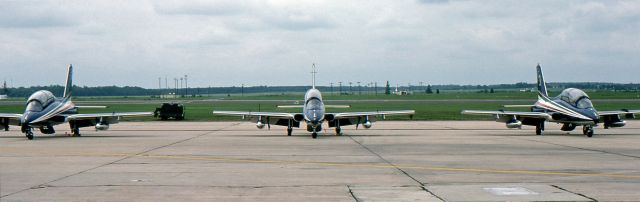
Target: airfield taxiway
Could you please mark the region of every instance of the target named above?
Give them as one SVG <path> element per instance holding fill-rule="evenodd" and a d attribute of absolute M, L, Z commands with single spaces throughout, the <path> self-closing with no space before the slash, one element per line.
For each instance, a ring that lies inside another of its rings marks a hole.
<path fill-rule="evenodd" d="M 418 121 L 402 122 L 376 122 L 372 129 L 367 130 L 344 127 L 344 136 L 335 136 L 331 130 L 313 140 L 308 133 L 296 128 L 292 137 L 287 137 L 284 128 L 274 127 L 270 130 L 258 130 L 252 122 L 128 122 L 113 125 L 110 131 L 93 131 L 86 128 L 82 137 L 67 137 L 68 127 L 64 125 L 57 127 L 58 135 L 37 135 L 35 140 L 29 141 L 14 127 L 10 132 L 0 132 L 0 201 L 460 201 L 640 201 L 640 121 L 630 121 L 626 128 L 605 130 L 597 128 L 594 138 L 586 138 L 577 131 L 570 134 L 559 131 L 559 125 L 549 124 L 545 135 L 537 137 L 529 126 L 521 130 L 505 129 L 503 124 L 487 121 Z"/>

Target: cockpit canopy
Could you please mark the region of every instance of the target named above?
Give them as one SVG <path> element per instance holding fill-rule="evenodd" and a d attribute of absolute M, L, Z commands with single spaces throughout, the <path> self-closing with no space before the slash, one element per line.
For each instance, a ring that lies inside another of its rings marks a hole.
<path fill-rule="evenodd" d="M 583 91 L 579 89 L 573 88 L 568 88 L 561 92 L 560 96 L 559 94 L 560 99 L 578 108 L 584 109 L 589 108 L 593 108 L 593 104 L 592 104 L 588 95 Z"/>
<path fill-rule="evenodd" d="M 26 110 L 29 111 L 42 111 L 44 107 L 55 101 L 55 96 L 49 91 L 44 90 L 40 90 L 32 94 L 28 99 Z"/>
<path fill-rule="evenodd" d="M 320 110 L 322 109 L 324 104 L 323 103 L 320 99 L 314 98 L 310 99 L 309 99 L 306 104 L 308 109 L 313 110 Z"/>

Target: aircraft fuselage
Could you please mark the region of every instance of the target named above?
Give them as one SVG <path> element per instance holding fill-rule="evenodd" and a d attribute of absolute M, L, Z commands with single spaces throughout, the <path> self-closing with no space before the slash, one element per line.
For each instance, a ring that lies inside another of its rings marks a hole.
<path fill-rule="evenodd" d="M 66 122 L 65 117 L 59 115 L 66 114 L 77 114 L 77 110 L 72 102 L 68 99 L 57 98 L 47 91 L 38 91 L 31 95 L 26 105 L 23 117 L 20 120 L 23 131 L 30 128 L 48 127 Z"/>
<path fill-rule="evenodd" d="M 311 132 L 317 132 L 320 130 L 325 119 L 325 108 L 320 91 L 314 88 L 307 91 L 305 95 L 303 110 L 304 119 L 307 124 L 308 128 Z"/>

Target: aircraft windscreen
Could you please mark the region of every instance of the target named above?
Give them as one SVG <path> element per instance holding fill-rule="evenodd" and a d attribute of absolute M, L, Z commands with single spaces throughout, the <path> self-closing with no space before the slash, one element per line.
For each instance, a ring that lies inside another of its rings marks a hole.
<path fill-rule="evenodd" d="M 38 112 L 43 110 L 43 106 L 42 105 L 39 101 L 34 100 L 30 102 L 27 105 L 26 109 L 27 111 L 31 111 Z"/>
<path fill-rule="evenodd" d="M 322 105 L 322 102 L 318 99 L 310 99 L 307 103 L 308 109 L 315 110 L 320 110 Z"/>
<path fill-rule="evenodd" d="M 593 108 L 593 104 L 592 103 L 588 97 L 584 97 L 578 101 L 576 106 L 581 109 Z"/>

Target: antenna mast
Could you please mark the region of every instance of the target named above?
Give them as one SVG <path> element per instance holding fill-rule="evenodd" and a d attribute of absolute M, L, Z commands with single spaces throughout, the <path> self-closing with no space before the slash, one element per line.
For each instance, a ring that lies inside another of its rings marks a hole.
<path fill-rule="evenodd" d="M 315 82 L 316 84 L 315 79 L 316 81 L 315 75 L 316 77 L 317 72 L 316 68 L 315 63 L 312 63 L 312 88 L 314 89 L 317 87 L 315 87 L 316 85 Z"/>

